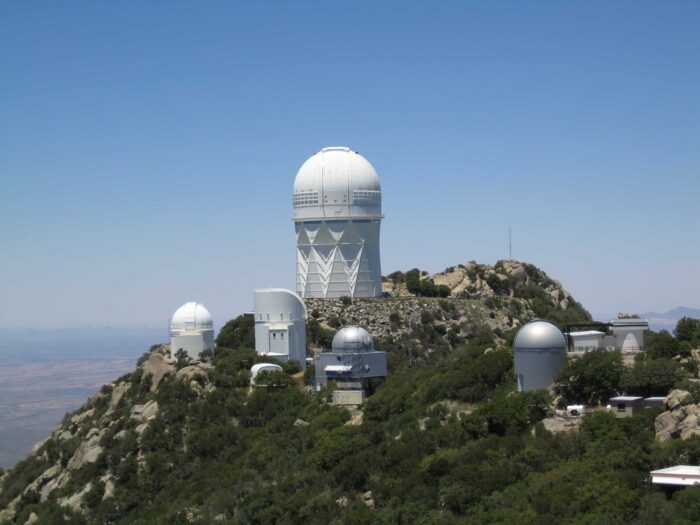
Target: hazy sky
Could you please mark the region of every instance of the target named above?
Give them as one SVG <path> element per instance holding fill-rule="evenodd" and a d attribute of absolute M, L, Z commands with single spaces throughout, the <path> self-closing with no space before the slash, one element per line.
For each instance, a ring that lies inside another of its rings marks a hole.
<path fill-rule="evenodd" d="M 270 286 L 294 287 L 295 269 L 291 192 L 295 173 L 306 158 L 326 145 L 348 145 L 368 158 L 381 177 L 384 209 L 381 244 L 383 274 L 416 266 L 434 272 L 472 259 L 489 264 L 508 256 L 508 226 L 513 226 L 513 257 L 539 265 L 594 313 L 634 312 L 700 305 L 700 2 L 142 2 L 5 2 L 0 3 L 0 326 L 162 325 L 180 304 L 195 299 L 210 307 L 217 325 L 252 307 L 252 288 Z"/>

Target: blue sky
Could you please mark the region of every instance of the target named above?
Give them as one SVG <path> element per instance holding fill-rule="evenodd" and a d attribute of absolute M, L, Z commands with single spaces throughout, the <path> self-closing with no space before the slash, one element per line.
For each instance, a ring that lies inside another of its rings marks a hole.
<path fill-rule="evenodd" d="M 559 280 L 594 314 L 700 307 L 700 8 L 698 2 L 80 2 L 3 2 L 0 6 L 0 287 L 0 326 L 159 325 L 186 300 L 199 300 L 210 308 L 218 325 L 251 307 L 253 287 L 294 285 L 294 235 L 291 220 L 291 190 L 295 173 L 306 158 L 325 145 L 349 145 L 370 160 L 381 177 L 384 201 L 381 249 L 383 273 L 417 266 L 434 272 L 472 259 L 489 264 L 507 256 L 508 226 L 513 226 L 513 257 L 534 263 Z"/>

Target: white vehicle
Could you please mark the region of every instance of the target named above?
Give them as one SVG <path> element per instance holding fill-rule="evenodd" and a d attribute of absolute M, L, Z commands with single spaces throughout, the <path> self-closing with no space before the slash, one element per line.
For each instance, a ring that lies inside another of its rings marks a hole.
<path fill-rule="evenodd" d="M 572 405 L 567 405 L 566 410 L 567 414 L 574 416 L 582 415 L 586 410 L 586 409 L 585 405 L 581 404 L 576 404 Z"/>

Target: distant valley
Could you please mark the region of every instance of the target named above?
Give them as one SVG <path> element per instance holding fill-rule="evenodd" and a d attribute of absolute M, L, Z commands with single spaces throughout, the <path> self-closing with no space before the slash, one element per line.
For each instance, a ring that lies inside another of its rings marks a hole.
<path fill-rule="evenodd" d="M 102 385 L 133 369 L 135 360 L 153 344 L 164 341 L 167 335 L 162 329 L 141 328 L 137 329 L 96 328 L 88 329 L 37 331 L 17 330 L 0 331 L 0 468 L 10 468 L 29 453 L 34 443 L 46 437 L 52 428 L 59 424 L 66 412 L 74 410 L 84 403 L 85 399 L 99 390 Z"/>

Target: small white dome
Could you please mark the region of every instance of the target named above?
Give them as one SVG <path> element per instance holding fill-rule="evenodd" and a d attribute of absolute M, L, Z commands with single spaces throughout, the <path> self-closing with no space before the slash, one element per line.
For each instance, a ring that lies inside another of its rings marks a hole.
<path fill-rule="evenodd" d="M 514 340 L 513 346 L 516 351 L 521 350 L 560 349 L 566 349 L 567 343 L 564 335 L 558 327 L 550 322 L 542 320 L 536 319 L 524 324 L 517 333 Z"/>
<path fill-rule="evenodd" d="M 172 317 L 170 324 L 170 332 L 171 336 L 180 334 L 186 332 L 199 332 L 207 330 L 213 330 L 213 322 L 211 314 L 202 304 L 195 302 L 187 302 L 176 311 Z"/>
<path fill-rule="evenodd" d="M 378 176 L 371 164 L 362 156 L 346 147 L 326 147 L 309 158 L 299 169 L 294 182 L 293 201 L 295 219 L 366 217 L 381 218 L 381 189 Z"/>
<path fill-rule="evenodd" d="M 350 325 L 343 328 L 336 333 L 332 341 L 332 351 L 341 353 L 356 352 L 367 352 L 374 351 L 373 339 L 367 330 L 359 326 L 354 325 Z"/>

